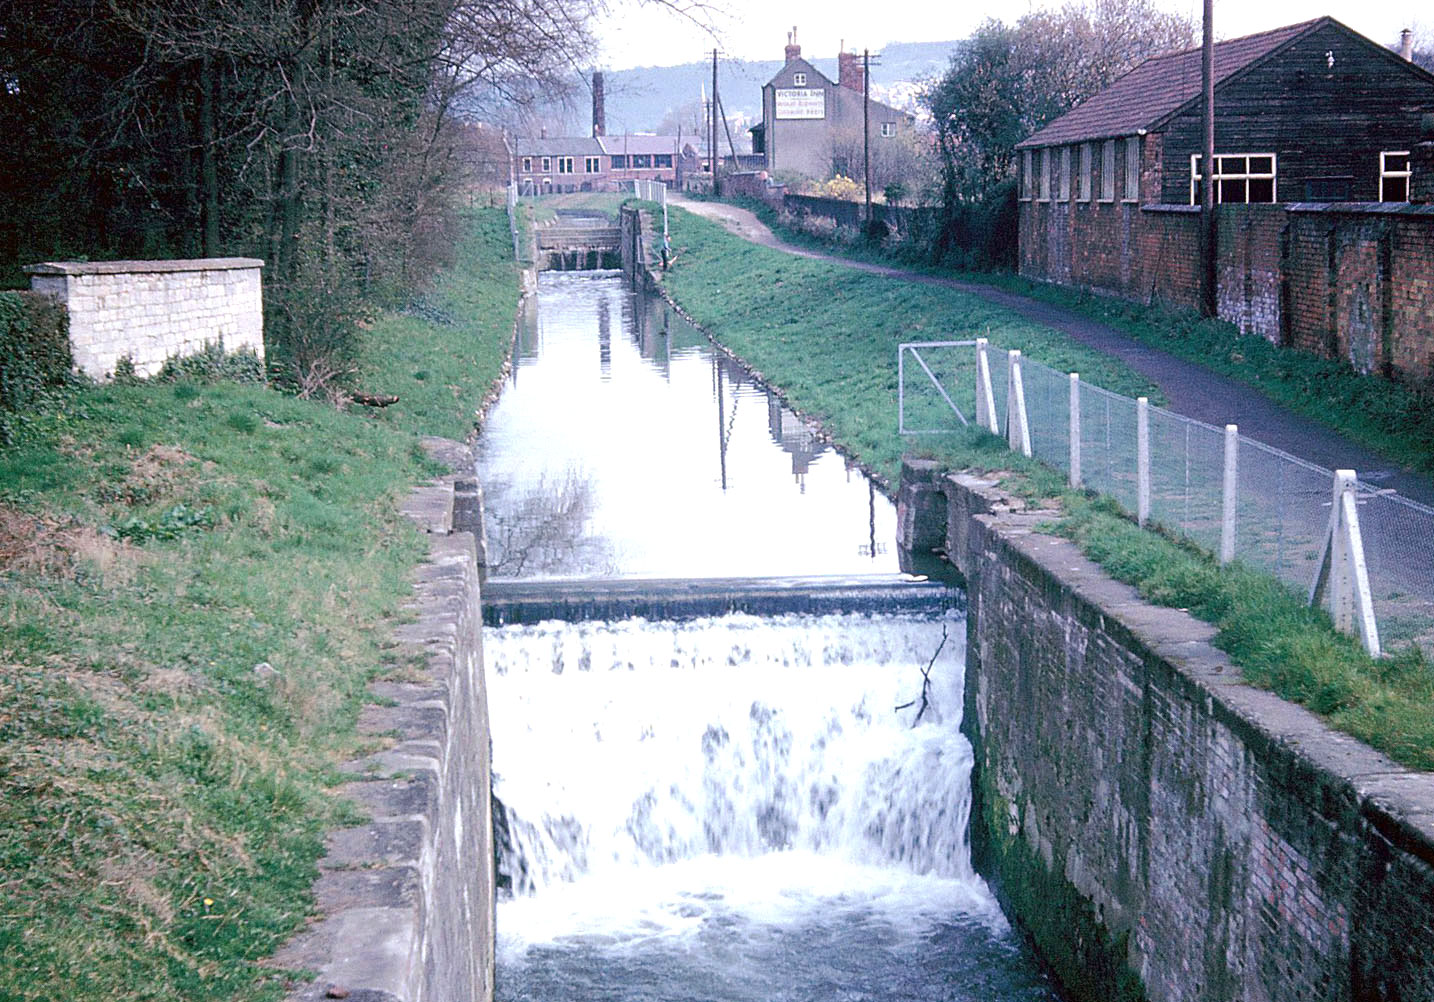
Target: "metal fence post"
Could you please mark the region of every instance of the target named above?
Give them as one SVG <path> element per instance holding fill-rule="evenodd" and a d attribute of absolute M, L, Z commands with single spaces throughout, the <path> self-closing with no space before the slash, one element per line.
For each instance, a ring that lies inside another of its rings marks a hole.
<path fill-rule="evenodd" d="M 1069 376 L 1069 484 L 1072 489 L 1081 489 L 1081 428 L 1080 381 L 1078 373 L 1072 372 Z"/>
<path fill-rule="evenodd" d="M 1138 524 L 1143 527 L 1149 519 L 1150 510 L 1151 478 L 1149 436 L 1149 412 L 1148 397 L 1137 397 L 1137 514 Z"/>
<path fill-rule="evenodd" d="M 906 350 L 906 345 L 899 345 L 898 352 L 898 434 L 905 435 L 904 407 L 905 386 L 904 373 L 904 358 Z"/>
<path fill-rule="evenodd" d="M 988 357 L 988 339 L 978 338 L 975 343 L 977 356 L 976 423 L 993 434 L 999 434 L 998 422 L 995 410 L 993 390 Z"/>
<path fill-rule="evenodd" d="M 1237 425 L 1227 423 L 1225 427 L 1224 442 L 1221 547 L 1220 554 L 1220 564 L 1228 564 L 1234 560 L 1236 540 L 1236 509 L 1238 497 L 1238 458 L 1239 438 Z"/>
<path fill-rule="evenodd" d="M 1018 450 L 1026 457 L 1032 456 L 1032 451 L 1027 410 L 1025 400 L 1021 368 L 1021 351 L 1011 349 L 1008 353 L 1009 366 L 1007 404 L 1007 440 L 1011 449 Z"/>

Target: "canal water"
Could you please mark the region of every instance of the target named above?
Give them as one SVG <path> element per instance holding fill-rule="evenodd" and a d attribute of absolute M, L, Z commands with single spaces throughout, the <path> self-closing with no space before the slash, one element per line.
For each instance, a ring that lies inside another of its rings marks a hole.
<path fill-rule="evenodd" d="M 1057 1000 L 971 866 L 966 840 L 971 750 L 961 731 L 965 619 L 952 611 L 925 615 L 727 616 L 671 623 L 632 619 L 512 626 L 484 631 L 501 847 L 498 994 L 502 1000 L 732 1000 Z M 536 315 L 522 333 L 514 374 L 481 437 L 479 469 L 487 497 L 491 561 L 501 576 L 703 577 L 896 574 L 893 507 L 816 434 L 661 304 L 633 295 L 613 273 L 544 273 Z"/>

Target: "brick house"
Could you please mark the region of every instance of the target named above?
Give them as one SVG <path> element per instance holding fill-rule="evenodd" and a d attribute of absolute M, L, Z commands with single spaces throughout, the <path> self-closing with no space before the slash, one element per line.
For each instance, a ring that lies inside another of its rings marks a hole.
<path fill-rule="evenodd" d="M 513 142 L 513 176 L 523 194 L 617 190 L 623 181 L 635 179 L 661 181 L 671 186 L 680 185 L 681 176 L 697 169 L 697 156 L 690 143 L 681 143 L 677 137 L 635 134 L 591 137 L 521 138 Z"/>
<path fill-rule="evenodd" d="M 803 58 L 793 30 L 785 50 L 785 65 L 762 89 L 762 123 L 752 129 L 754 153 L 764 154 L 766 170 L 788 172 L 819 179 L 830 177 L 834 171 L 853 177 L 861 169 L 864 75 L 863 59 L 855 53 L 838 54 L 838 80 L 833 82 Z M 869 140 L 875 157 L 880 143 L 890 142 L 913 129 L 914 118 L 908 113 L 873 100 L 868 102 Z"/>
<path fill-rule="evenodd" d="M 1274 341 L 1349 360 L 1358 370 L 1423 377 L 1434 374 L 1434 295 L 1427 278 L 1434 270 L 1434 209 L 1428 191 L 1434 181 L 1434 144 L 1420 143 L 1426 117 L 1434 113 L 1434 75 L 1329 17 L 1215 44 L 1215 98 L 1218 308 L 1221 316 Z M 1200 302 L 1198 210 L 1201 163 L 1201 52 L 1197 49 L 1152 58 L 1019 144 L 1019 269 L 1025 277 L 1191 308 Z"/>

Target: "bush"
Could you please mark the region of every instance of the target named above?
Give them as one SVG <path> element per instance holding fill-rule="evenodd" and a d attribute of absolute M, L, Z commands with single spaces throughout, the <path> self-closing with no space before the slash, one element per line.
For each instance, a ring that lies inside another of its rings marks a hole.
<path fill-rule="evenodd" d="M 12 444 L 20 427 L 49 396 L 68 384 L 72 377 L 72 360 L 68 332 L 68 316 L 64 307 L 50 297 L 28 292 L 0 292 L 0 444 Z"/>

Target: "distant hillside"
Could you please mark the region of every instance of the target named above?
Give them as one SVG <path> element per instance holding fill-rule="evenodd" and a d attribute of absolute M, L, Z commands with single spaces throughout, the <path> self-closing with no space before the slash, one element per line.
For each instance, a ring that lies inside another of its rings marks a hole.
<path fill-rule="evenodd" d="M 695 62 L 677 66 L 637 68 L 604 73 L 608 133 L 674 131 L 680 123 L 684 135 L 700 131 L 700 100 L 711 88 L 711 63 Z M 919 82 L 943 72 L 963 41 L 893 43 L 884 48 L 872 70 L 873 95 L 899 105 L 911 102 Z M 719 62 L 719 88 L 723 106 L 729 118 L 741 118 L 750 124 L 760 120 L 761 88 L 783 66 L 780 59 L 758 61 L 724 60 Z M 587 134 L 590 129 L 588 82 L 584 79 L 576 110 L 550 109 L 546 112 L 550 133 Z M 808 60 L 831 79 L 837 79 L 837 56 L 807 53 Z"/>

